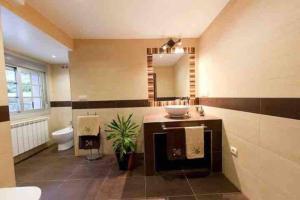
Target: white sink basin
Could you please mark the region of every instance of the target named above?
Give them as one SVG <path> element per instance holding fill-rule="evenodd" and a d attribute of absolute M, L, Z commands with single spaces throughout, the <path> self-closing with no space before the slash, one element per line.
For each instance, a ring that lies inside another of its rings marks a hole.
<path fill-rule="evenodd" d="M 189 111 L 190 106 L 188 105 L 168 105 L 170 106 L 165 106 L 164 108 L 167 113 L 168 113 L 170 117 L 182 117 L 186 115 Z"/>
<path fill-rule="evenodd" d="M 21 200 L 19 199 L 26 200 L 40 200 L 41 194 L 41 189 L 38 187 L 33 186 L 30 186 L 26 187 L 18 187 L 4 188 L 0 188 L 0 199 L 3 200 Z"/>

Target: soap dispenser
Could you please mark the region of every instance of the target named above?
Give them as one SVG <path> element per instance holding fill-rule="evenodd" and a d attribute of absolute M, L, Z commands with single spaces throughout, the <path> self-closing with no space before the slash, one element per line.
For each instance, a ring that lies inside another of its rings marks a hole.
<path fill-rule="evenodd" d="M 205 114 L 204 110 L 202 106 L 198 107 L 197 106 L 198 113 L 199 111 L 200 116 L 204 116 Z"/>

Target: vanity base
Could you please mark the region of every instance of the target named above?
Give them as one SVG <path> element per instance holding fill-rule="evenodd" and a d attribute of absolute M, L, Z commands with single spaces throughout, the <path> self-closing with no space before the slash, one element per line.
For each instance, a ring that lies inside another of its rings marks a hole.
<path fill-rule="evenodd" d="M 187 120 L 182 119 L 180 120 L 172 120 L 168 119 L 164 120 L 160 117 L 157 118 L 160 119 L 156 122 L 152 115 L 151 117 L 150 115 L 151 121 L 148 120 L 147 115 L 144 119 L 144 143 L 145 153 L 144 157 L 145 167 L 145 172 L 146 176 L 150 176 L 154 175 L 158 166 L 156 162 L 155 147 L 155 134 L 160 133 L 166 132 L 162 129 L 162 125 L 165 125 L 167 127 L 184 127 L 206 125 L 207 129 L 212 131 L 211 136 L 211 158 L 210 166 L 206 165 L 204 161 L 199 161 L 199 169 L 201 166 L 201 162 L 204 162 L 203 167 L 208 166 L 212 172 L 222 172 L 222 120 L 218 118 L 210 117 L 202 117 L 197 115 Z"/>

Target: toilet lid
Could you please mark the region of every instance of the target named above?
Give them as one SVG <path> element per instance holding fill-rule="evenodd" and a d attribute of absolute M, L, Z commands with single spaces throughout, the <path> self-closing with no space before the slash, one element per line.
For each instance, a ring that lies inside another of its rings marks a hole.
<path fill-rule="evenodd" d="M 1 200 L 21 200 L 19 199 L 26 200 L 39 200 L 41 196 L 41 189 L 38 187 L 32 186 L 29 187 L 18 187 L 4 188 L 0 188 L 0 194 Z"/>

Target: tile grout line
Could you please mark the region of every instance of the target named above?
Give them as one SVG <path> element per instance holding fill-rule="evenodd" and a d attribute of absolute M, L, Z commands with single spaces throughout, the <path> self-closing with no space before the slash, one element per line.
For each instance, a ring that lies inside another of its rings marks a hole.
<path fill-rule="evenodd" d="M 184 174 L 184 175 L 191 190 L 195 199 L 198 200 L 198 199 L 195 192 L 194 191 L 191 184 L 188 179 L 185 173 Z"/>

